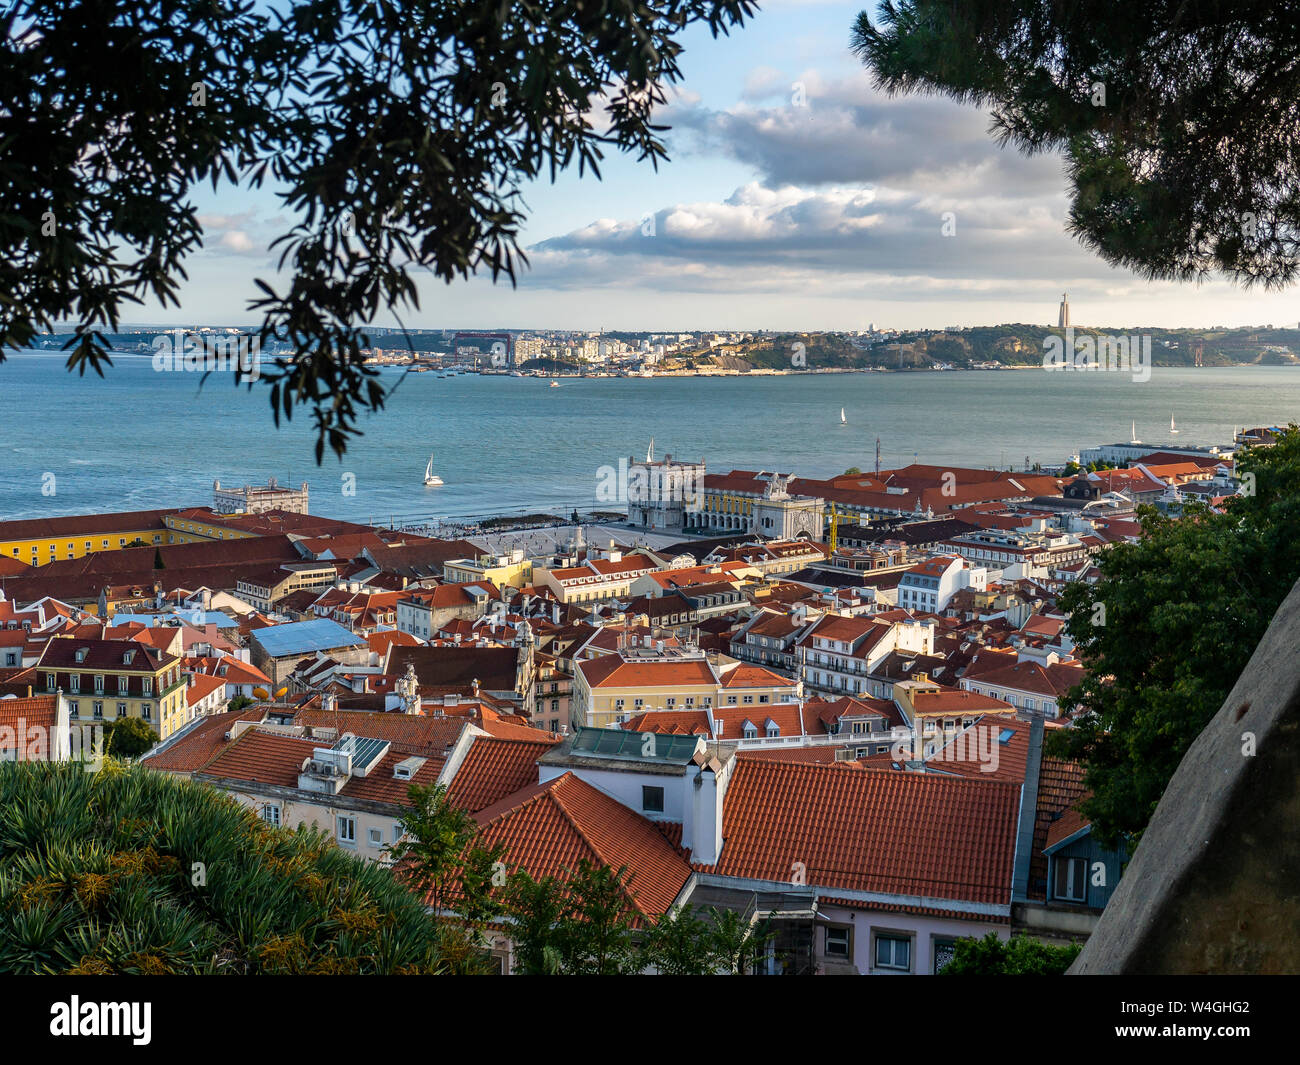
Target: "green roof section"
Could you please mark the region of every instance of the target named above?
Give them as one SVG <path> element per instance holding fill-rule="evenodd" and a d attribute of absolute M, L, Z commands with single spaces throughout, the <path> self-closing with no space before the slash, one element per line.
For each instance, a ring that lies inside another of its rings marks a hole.
<path fill-rule="evenodd" d="M 575 754 L 583 753 L 592 755 L 642 761 L 658 761 L 685 765 L 695 754 L 700 737 L 693 735 L 685 735 L 642 732 L 619 729 L 604 729 L 581 726 L 574 732 L 570 749 Z"/>

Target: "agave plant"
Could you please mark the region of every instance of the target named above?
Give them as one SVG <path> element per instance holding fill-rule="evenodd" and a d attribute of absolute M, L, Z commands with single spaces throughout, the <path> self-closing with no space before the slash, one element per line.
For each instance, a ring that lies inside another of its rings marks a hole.
<path fill-rule="evenodd" d="M 428 915 L 422 902 L 383 868 L 345 854 L 316 831 L 272 828 L 231 798 L 213 790 L 137 767 L 108 762 L 104 771 L 87 774 L 79 764 L 0 763 L 0 972 L 85 974 L 314 973 L 438 973 L 464 967 L 444 954 L 438 925 Z"/>

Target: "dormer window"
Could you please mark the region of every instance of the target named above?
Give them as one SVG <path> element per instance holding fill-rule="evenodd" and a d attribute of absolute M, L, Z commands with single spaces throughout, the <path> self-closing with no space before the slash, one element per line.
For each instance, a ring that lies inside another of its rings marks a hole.
<path fill-rule="evenodd" d="M 79 648 L 75 653 L 75 660 L 79 663 L 85 661 L 87 654 L 87 648 Z"/>
<path fill-rule="evenodd" d="M 123 653 L 123 664 L 130 665 L 133 661 L 136 652 L 133 650 L 129 650 Z"/>

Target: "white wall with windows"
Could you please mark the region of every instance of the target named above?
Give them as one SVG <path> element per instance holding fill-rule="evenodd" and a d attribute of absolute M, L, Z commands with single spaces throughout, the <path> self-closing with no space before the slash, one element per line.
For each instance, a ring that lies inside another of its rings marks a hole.
<path fill-rule="evenodd" d="M 981 920 L 954 920 L 902 913 L 881 912 L 820 903 L 815 952 L 818 959 L 832 964 L 848 961 L 863 975 L 927 975 L 935 973 L 936 961 L 941 965 L 950 957 L 953 942 L 960 938 L 971 937 L 980 938 L 992 931 L 1005 941 L 1010 935 L 1010 925 Z"/>

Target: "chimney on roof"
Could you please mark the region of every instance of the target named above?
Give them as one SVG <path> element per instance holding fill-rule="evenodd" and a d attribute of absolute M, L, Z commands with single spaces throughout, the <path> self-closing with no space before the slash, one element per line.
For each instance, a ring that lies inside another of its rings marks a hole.
<path fill-rule="evenodd" d="M 728 773 L 726 768 L 719 765 L 717 759 L 709 759 L 702 765 L 698 764 L 702 759 L 686 764 L 686 778 L 688 790 L 685 798 L 682 843 L 690 849 L 692 862 L 708 865 L 717 863 L 723 844 L 722 817 Z M 707 757 L 708 747 L 704 744 L 704 753 Z"/>

